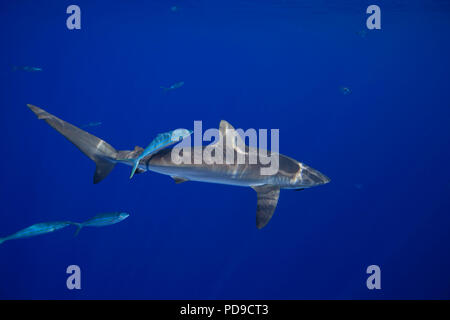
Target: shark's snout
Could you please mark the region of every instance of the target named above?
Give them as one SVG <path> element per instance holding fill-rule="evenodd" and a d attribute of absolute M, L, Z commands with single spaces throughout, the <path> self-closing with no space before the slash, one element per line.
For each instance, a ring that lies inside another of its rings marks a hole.
<path fill-rule="evenodd" d="M 330 178 L 329 178 L 320 172 L 319 171 L 307 166 L 303 165 L 302 176 L 302 184 L 306 185 L 307 186 L 315 186 L 325 184 L 330 182 Z"/>

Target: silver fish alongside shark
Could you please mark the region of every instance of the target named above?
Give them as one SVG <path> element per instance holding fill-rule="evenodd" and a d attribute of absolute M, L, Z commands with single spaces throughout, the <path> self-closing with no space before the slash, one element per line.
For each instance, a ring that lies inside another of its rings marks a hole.
<path fill-rule="evenodd" d="M 162 149 L 181 141 L 186 137 L 192 134 L 192 131 L 185 129 L 178 129 L 164 133 L 158 134 L 156 138 L 148 145 L 138 157 L 130 159 L 118 159 L 118 161 L 127 161 L 131 162 L 133 167 L 131 172 L 130 179 L 133 177 L 138 167 L 140 160 L 148 156 L 157 152 Z"/>
<path fill-rule="evenodd" d="M 72 224 L 76 225 L 78 228 L 74 236 L 78 235 L 78 234 L 83 227 L 100 227 L 112 225 L 120 222 L 129 217 L 129 214 L 124 212 L 114 212 L 110 213 L 106 213 L 100 214 L 84 222 L 80 223 L 72 222 Z"/>
<path fill-rule="evenodd" d="M 276 208 L 279 199 L 280 189 L 304 189 L 328 183 L 330 179 L 318 171 L 308 166 L 282 154 L 278 154 L 279 168 L 274 175 L 262 175 L 260 170 L 266 166 L 260 161 L 253 165 L 249 159 L 252 152 L 258 152 L 257 148 L 247 146 L 242 142 L 230 145 L 226 143 L 228 134 L 233 134 L 234 128 L 227 122 L 222 120 L 219 127 L 220 137 L 219 141 L 212 146 L 201 146 L 201 152 L 208 148 L 213 148 L 207 152 L 210 156 L 203 156 L 201 163 L 196 163 L 194 158 L 195 152 L 190 152 L 193 161 L 189 163 L 182 163 L 174 162 L 172 158 L 172 148 L 166 148 L 141 158 L 138 165 L 138 172 L 152 171 L 171 176 L 178 183 L 191 180 L 196 181 L 251 187 L 257 192 L 256 227 L 262 229 L 270 220 Z M 38 118 L 45 121 L 72 143 L 88 157 L 96 163 L 96 167 L 94 175 L 94 183 L 99 183 L 110 173 L 117 163 L 132 165 L 131 159 L 135 159 L 143 152 L 143 148 L 137 147 L 131 151 L 126 150 L 118 151 L 105 141 L 58 118 L 42 109 L 32 105 L 28 105 Z M 245 157 L 245 163 L 234 162 L 233 164 L 221 163 L 215 163 L 212 155 L 218 152 L 226 153 L 230 148 Z M 233 136 L 233 140 L 242 138 Z"/>
<path fill-rule="evenodd" d="M 129 217 L 129 214 L 124 212 L 113 212 L 109 213 L 103 213 L 96 216 L 84 222 L 80 223 L 68 221 L 54 222 L 48 222 L 40 223 L 32 225 L 13 234 L 9 236 L 0 239 L 0 244 L 6 241 L 16 239 L 27 238 L 45 234 L 53 232 L 61 229 L 71 225 L 74 225 L 78 227 L 75 234 L 76 236 L 83 227 L 100 227 L 112 225 L 120 222 Z"/>
<path fill-rule="evenodd" d="M 47 234 L 66 227 L 73 223 L 66 221 L 64 222 L 49 222 L 34 224 L 11 235 L 0 239 L 0 244 L 8 240 L 24 238 L 27 238 L 40 235 Z"/>

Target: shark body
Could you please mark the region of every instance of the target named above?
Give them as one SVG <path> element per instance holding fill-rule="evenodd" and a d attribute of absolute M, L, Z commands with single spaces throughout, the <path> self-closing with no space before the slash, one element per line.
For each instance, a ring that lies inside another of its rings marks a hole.
<path fill-rule="evenodd" d="M 279 168 L 274 175 L 262 175 L 261 170 L 264 166 L 260 160 L 253 165 L 249 160 L 250 154 L 258 149 L 240 144 L 244 146 L 239 148 L 237 144 L 227 145 L 226 135 L 235 129 L 227 122 L 222 120 L 219 127 L 220 139 L 206 154 L 204 149 L 212 146 L 203 146 L 199 148 L 191 148 L 190 156 L 192 161 L 185 163 L 174 162 L 172 155 L 173 148 L 166 148 L 144 157 L 139 161 L 137 173 L 151 171 L 170 176 L 178 183 L 191 180 L 196 181 L 248 187 L 252 187 L 257 192 L 257 202 L 256 225 L 259 229 L 263 228 L 270 220 L 276 208 L 281 189 L 293 189 L 300 190 L 328 183 L 330 179 L 318 171 L 289 157 L 278 154 Z M 94 176 L 94 183 L 98 183 L 108 175 L 117 163 L 132 165 L 131 159 L 135 159 L 143 152 L 143 148 L 137 147 L 133 150 L 126 150 L 118 151 L 105 141 L 54 116 L 42 109 L 32 105 L 27 105 L 39 118 L 44 120 L 52 127 L 63 135 L 87 156 L 97 164 Z M 245 162 L 234 161 L 233 164 L 222 163 L 218 164 L 213 161 L 212 156 L 218 152 L 226 152 L 227 148 L 233 148 L 235 158 L 238 152 L 245 157 Z M 195 152 L 203 152 L 201 163 L 195 163 Z"/>

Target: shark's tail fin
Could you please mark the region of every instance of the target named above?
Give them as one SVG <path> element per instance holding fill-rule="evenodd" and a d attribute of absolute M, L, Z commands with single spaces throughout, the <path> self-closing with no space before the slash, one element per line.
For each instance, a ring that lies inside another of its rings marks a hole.
<path fill-rule="evenodd" d="M 113 147 L 103 140 L 90 134 L 87 132 L 64 121 L 33 105 L 28 104 L 27 106 L 35 113 L 38 118 L 44 120 L 52 127 L 60 133 L 77 147 L 81 151 L 92 160 L 96 163 L 96 168 L 94 176 L 94 184 L 98 183 L 104 179 L 112 170 L 116 163 L 117 152 Z"/>
<path fill-rule="evenodd" d="M 8 239 L 2 238 L 0 238 L 0 245 Z"/>

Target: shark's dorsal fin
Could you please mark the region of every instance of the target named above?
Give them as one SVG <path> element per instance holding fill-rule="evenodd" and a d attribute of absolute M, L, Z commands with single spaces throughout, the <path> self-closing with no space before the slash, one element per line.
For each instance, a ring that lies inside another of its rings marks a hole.
<path fill-rule="evenodd" d="M 188 181 L 190 180 L 184 178 L 173 176 L 172 177 L 174 180 L 176 184 L 177 184 Z"/>
<path fill-rule="evenodd" d="M 259 230 L 264 227 L 270 220 L 276 208 L 278 201 L 280 192 L 280 188 L 276 186 L 268 185 L 261 186 L 256 186 L 252 187 L 257 193 L 257 202 L 256 225 Z"/>
<path fill-rule="evenodd" d="M 222 136 L 226 136 L 227 132 L 227 130 L 234 130 L 234 127 L 229 123 L 225 120 L 221 120 L 219 127 L 219 130 Z"/>
<path fill-rule="evenodd" d="M 218 145 L 222 145 L 222 146 L 228 142 L 227 138 L 228 136 L 232 136 L 231 143 L 230 147 L 227 144 L 227 148 L 232 148 L 236 150 L 244 151 L 245 153 L 245 142 L 239 134 L 234 128 L 233 126 L 226 121 L 225 120 L 221 120 L 219 128 L 220 135 L 220 139 Z"/>

